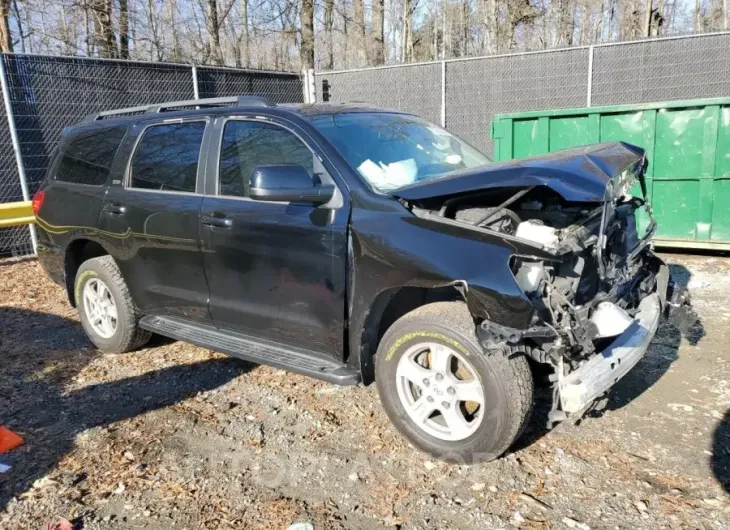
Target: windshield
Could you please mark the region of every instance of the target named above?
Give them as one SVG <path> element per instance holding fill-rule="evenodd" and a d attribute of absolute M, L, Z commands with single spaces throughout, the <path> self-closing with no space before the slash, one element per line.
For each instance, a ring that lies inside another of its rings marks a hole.
<path fill-rule="evenodd" d="M 314 116 L 312 121 L 318 130 L 334 145 L 347 160 L 367 181 L 375 189 L 382 192 L 388 192 L 412 183 L 438 177 L 455 170 L 488 164 L 490 159 L 459 138 L 428 122 L 412 115 L 373 112 L 375 113 L 345 113 Z"/>

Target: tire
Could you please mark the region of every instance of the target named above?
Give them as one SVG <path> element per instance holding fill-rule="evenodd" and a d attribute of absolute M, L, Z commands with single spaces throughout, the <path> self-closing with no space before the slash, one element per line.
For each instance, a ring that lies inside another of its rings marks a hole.
<path fill-rule="evenodd" d="M 392 423 L 417 448 L 439 459 L 459 463 L 473 463 L 493 460 L 502 455 L 521 434 L 529 419 L 533 405 L 534 383 L 526 357 L 520 353 L 508 355 L 498 351 L 487 353 L 483 350 L 476 335 L 474 322 L 464 302 L 439 302 L 423 306 L 403 316 L 388 329 L 380 342 L 376 356 L 376 383 L 383 406 Z M 449 352 L 447 366 L 459 366 L 454 383 L 469 383 L 473 391 L 479 384 L 483 404 L 476 408 L 473 402 L 458 401 L 462 387 L 455 391 L 451 387 L 445 388 L 457 400 L 444 410 L 447 414 L 459 410 L 462 417 L 470 416 L 467 405 L 477 409 L 471 422 L 454 421 L 458 429 L 449 429 L 451 424 L 438 410 L 418 423 L 406 409 L 406 404 L 412 409 L 422 402 L 419 398 L 443 396 L 444 384 L 448 384 L 449 374 L 438 382 L 433 378 L 426 377 L 420 385 L 415 385 L 399 374 L 412 372 L 399 372 L 399 362 L 411 367 L 403 358 L 410 359 L 414 350 L 417 361 L 427 354 L 428 364 L 437 357 L 430 349 Z M 413 403 L 404 403 L 404 396 L 410 393 L 421 395 L 413 399 Z M 418 353 L 423 344 L 431 344 L 424 354 Z M 462 382 L 458 379 L 459 373 L 472 375 Z M 426 378 L 432 381 L 426 389 Z"/>
<path fill-rule="evenodd" d="M 74 285 L 74 296 L 82 325 L 88 337 L 101 351 L 111 353 L 124 353 L 138 348 L 147 343 L 152 333 L 138 327 L 138 322 L 141 315 L 136 308 L 125 282 L 112 256 L 107 255 L 90 259 L 82 263 L 77 272 Z M 112 319 L 112 326 L 100 331 L 103 326 L 92 323 L 89 308 L 93 304 L 87 302 L 85 289 L 90 285 L 97 288 L 105 287 L 108 292 L 107 300 L 109 300 L 108 308 L 112 307 L 116 309 L 116 319 Z"/>

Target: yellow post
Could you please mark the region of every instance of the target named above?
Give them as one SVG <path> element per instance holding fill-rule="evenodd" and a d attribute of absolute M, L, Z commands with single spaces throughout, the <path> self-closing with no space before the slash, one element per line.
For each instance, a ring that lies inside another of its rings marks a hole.
<path fill-rule="evenodd" d="M 0 228 L 16 226 L 35 223 L 35 218 L 33 214 L 30 201 L 23 201 L 19 202 L 0 204 Z"/>

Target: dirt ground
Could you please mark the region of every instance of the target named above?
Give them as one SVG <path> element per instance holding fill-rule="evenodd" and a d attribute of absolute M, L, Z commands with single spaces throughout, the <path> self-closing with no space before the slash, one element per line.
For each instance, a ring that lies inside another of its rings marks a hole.
<path fill-rule="evenodd" d="M 78 528 L 283 528 L 294 522 L 310 521 L 316 529 L 356 528 L 675 528 L 730 529 L 730 258 L 667 254 L 675 276 L 688 285 L 703 323 L 686 338 L 664 323 L 644 360 L 616 387 L 603 414 L 564 424 L 549 432 L 543 428 L 545 407 L 538 407 L 535 418 L 512 452 L 495 462 L 473 466 L 451 466 L 431 460 L 408 445 L 388 423 L 373 386 L 340 388 L 266 367 L 255 366 L 182 343 L 157 338 L 145 349 L 126 355 L 99 354 L 87 340 L 61 289 L 48 281 L 34 260 L 0 262 L 0 422 L 24 436 L 27 444 L 0 457 L 12 470 L 0 476 L 0 529 L 40 529 L 63 518 Z"/>

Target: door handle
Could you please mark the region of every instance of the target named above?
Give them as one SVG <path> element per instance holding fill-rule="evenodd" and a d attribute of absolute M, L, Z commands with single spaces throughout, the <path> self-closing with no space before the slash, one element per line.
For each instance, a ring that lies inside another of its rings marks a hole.
<path fill-rule="evenodd" d="M 229 218 L 221 217 L 208 216 L 204 216 L 200 219 L 202 224 L 216 227 L 229 228 L 233 226 L 233 220 Z"/>
<path fill-rule="evenodd" d="M 126 214 L 126 207 L 118 204 L 108 204 L 103 207 L 103 211 L 110 214 L 121 215 Z"/>

